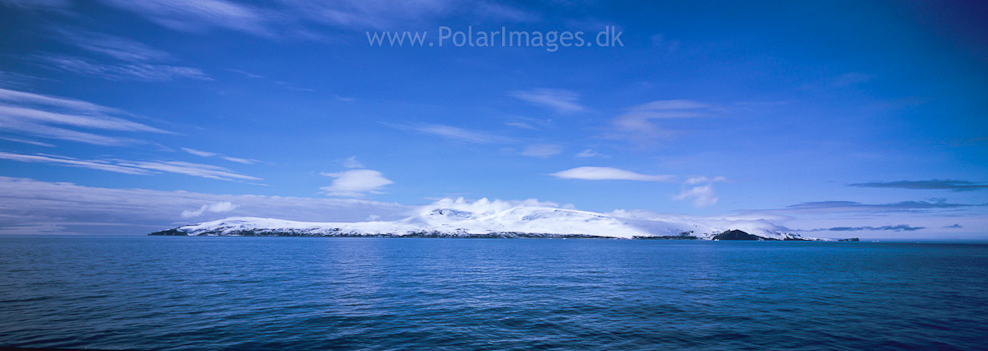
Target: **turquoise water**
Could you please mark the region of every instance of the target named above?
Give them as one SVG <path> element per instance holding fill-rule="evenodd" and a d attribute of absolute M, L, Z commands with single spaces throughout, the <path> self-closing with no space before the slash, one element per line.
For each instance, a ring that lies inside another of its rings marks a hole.
<path fill-rule="evenodd" d="M 988 245 L 779 242 L 730 242 L 522 239 L 262 238 L 103 237 L 0 237 L 0 346 L 158 350 L 294 349 L 435 350 L 504 350 L 553 349 L 564 350 L 747 349 L 988 349 Z"/>

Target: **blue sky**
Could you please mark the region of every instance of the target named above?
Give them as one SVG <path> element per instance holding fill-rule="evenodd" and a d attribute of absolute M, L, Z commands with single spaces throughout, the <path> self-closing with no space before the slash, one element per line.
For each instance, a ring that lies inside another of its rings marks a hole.
<path fill-rule="evenodd" d="M 2 182 L 0 232 L 17 234 L 130 232 L 232 215 L 266 215 L 308 220 L 357 220 L 400 216 L 403 209 L 448 197 L 546 200 L 590 211 L 642 210 L 656 213 L 761 218 L 798 230 L 842 228 L 817 235 L 840 237 L 985 239 L 988 235 L 988 99 L 988 11 L 983 4 L 955 2 L 607 2 L 315 1 L 254 2 L 170 0 L 130 1 L 0 0 L 0 175 Z M 622 47 L 567 47 L 551 52 L 544 47 L 373 46 L 367 33 L 421 31 L 434 44 L 443 25 L 455 31 L 584 31 L 589 38 L 610 27 L 621 33 Z"/>

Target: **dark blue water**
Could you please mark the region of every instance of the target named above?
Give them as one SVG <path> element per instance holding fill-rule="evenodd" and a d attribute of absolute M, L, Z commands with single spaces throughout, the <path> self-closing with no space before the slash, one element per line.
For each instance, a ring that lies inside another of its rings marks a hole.
<path fill-rule="evenodd" d="M 0 346 L 170 350 L 274 349 L 461 350 L 563 349 L 567 350 L 746 349 L 988 349 L 988 245 L 762 242 L 714 242 L 578 240 L 299 238 L 57 237 L 0 237 Z"/>

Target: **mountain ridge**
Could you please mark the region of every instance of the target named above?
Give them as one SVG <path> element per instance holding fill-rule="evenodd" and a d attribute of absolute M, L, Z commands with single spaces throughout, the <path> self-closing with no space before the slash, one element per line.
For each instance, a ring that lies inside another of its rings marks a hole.
<path fill-rule="evenodd" d="M 255 217 L 233 217 L 159 231 L 148 235 L 221 236 L 321 236 L 374 237 L 554 238 L 674 239 L 734 240 L 738 237 L 747 240 L 826 240 L 804 237 L 764 221 L 748 220 L 691 221 L 687 218 L 644 218 L 600 213 L 559 207 L 552 204 L 529 200 L 521 202 L 493 201 L 485 199 L 469 202 L 461 199 L 444 199 L 418 209 L 417 213 L 403 219 L 394 221 L 338 222 L 307 222 Z M 729 237 L 722 234 L 740 232 Z"/>

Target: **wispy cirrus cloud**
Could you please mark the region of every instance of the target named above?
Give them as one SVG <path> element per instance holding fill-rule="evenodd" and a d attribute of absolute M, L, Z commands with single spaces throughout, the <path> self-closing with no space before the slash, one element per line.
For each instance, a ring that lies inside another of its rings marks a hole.
<path fill-rule="evenodd" d="M 0 151 L 0 159 L 30 163 L 40 163 L 67 166 L 87 168 L 92 169 L 134 175 L 141 175 L 152 174 L 148 171 L 143 169 L 114 164 L 109 161 L 101 160 L 81 160 L 62 156 L 42 154 L 30 155 L 11 153 Z"/>
<path fill-rule="evenodd" d="M 69 114 L 45 111 L 27 107 L 4 105 L 0 104 L 0 118 L 11 119 L 29 120 L 35 122 L 55 124 L 94 129 L 137 132 L 143 132 L 166 133 L 163 130 L 120 118 L 108 116 L 89 116 L 73 114 Z"/>
<path fill-rule="evenodd" d="M 521 129 L 533 130 L 537 130 L 539 129 L 535 127 L 530 124 L 522 122 L 509 122 L 504 125 L 509 126 Z"/>
<path fill-rule="evenodd" d="M 0 152 L 0 159 L 30 163 L 40 163 L 53 165 L 77 167 L 134 175 L 149 175 L 159 173 L 171 173 L 211 179 L 230 181 L 260 181 L 260 178 L 240 174 L 226 168 L 204 164 L 175 161 L 135 161 L 108 159 L 83 160 L 65 156 L 45 154 L 36 154 L 32 155 L 4 152 Z"/>
<path fill-rule="evenodd" d="M 65 128 L 70 127 L 95 130 L 126 132 L 170 133 L 164 130 L 129 120 L 133 115 L 121 110 L 102 106 L 84 101 L 12 90 L 0 88 L 0 130 L 8 130 L 42 137 L 87 143 L 97 145 L 112 146 L 130 144 L 140 142 L 130 138 L 102 135 Z"/>
<path fill-rule="evenodd" d="M 178 79 L 213 80 L 204 71 L 198 68 L 172 64 L 175 59 L 171 54 L 136 41 L 121 37 L 70 27 L 51 28 L 52 36 L 61 41 L 95 54 L 93 58 L 85 58 L 60 54 L 39 54 L 27 57 L 46 68 L 59 70 L 76 74 L 92 76 L 112 80 L 131 80 L 149 82 L 166 82 Z"/>
<path fill-rule="evenodd" d="M 26 105 L 41 105 L 84 112 L 88 114 L 98 113 L 109 114 L 126 114 L 126 112 L 120 109 L 107 107 L 81 100 L 51 96 L 21 91 L 0 88 L 0 101 Z"/>
<path fill-rule="evenodd" d="M 1 0 L 0 5 L 29 10 L 50 10 L 60 12 L 64 12 L 71 8 L 72 4 L 70 1 L 66 0 Z"/>
<path fill-rule="evenodd" d="M 383 29 L 402 24 L 407 25 L 418 25 L 454 10 L 454 2 L 445 0 L 392 1 L 384 0 L 344 0 L 328 2 L 318 2 L 299 0 L 285 0 L 288 12 L 296 14 L 300 18 L 307 21 L 344 29 Z"/>
<path fill-rule="evenodd" d="M 175 30 L 189 32 L 200 32 L 213 28 L 221 28 L 244 32 L 255 35 L 269 37 L 273 35 L 272 30 L 269 28 L 278 17 L 275 13 L 269 13 L 260 7 L 224 0 L 150 0 L 140 1 L 118 0 L 103 0 L 106 4 L 136 13 L 161 26 Z"/>
<path fill-rule="evenodd" d="M 580 158 L 606 157 L 609 157 L 606 155 L 602 154 L 595 150 L 591 149 L 586 149 L 576 154 L 575 157 Z"/>
<path fill-rule="evenodd" d="M 211 165 L 178 161 L 116 161 L 119 165 L 127 167 L 186 175 L 210 179 L 223 180 L 229 181 L 233 180 L 256 181 L 263 180 L 260 178 L 239 174 L 223 167 Z"/>
<path fill-rule="evenodd" d="M 515 98 L 543 107 L 550 109 L 561 114 L 567 114 L 585 111 L 587 109 L 578 102 L 579 94 L 573 91 L 561 89 L 552 89 L 540 88 L 526 91 L 519 91 L 511 92 L 509 95 Z"/>
<path fill-rule="evenodd" d="M 511 141 L 507 138 L 481 132 L 473 131 L 453 126 L 437 124 L 413 125 L 384 123 L 384 125 L 397 129 L 414 131 L 420 133 L 438 136 L 446 139 L 477 144 L 488 144 Z"/>
<path fill-rule="evenodd" d="M 53 30 L 57 38 L 67 43 L 89 51 L 122 61 L 132 62 L 159 61 L 172 59 L 171 55 L 164 51 L 156 49 L 146 44 L 125 38 L 90 31 L 77 28 L 57 28 Z"/>
<path fill-rule="evenodd" d="M 873 182 L 849 184 L 848 186 L 858 187 L 881 188 L 913 189 L 914 190 L 939 190 L 968 191 L 988 189 L 988 184 L 959 180 L 948 180 L 932 179 L 934 180 L 912 181 Z"/>
<path fill-rule="evenodd" d="M 546 158 L 560 154 L 562 151 L 562 146 L 555 144 L 532 144 L 534 145 L 529 145 L 524 148 L 521 153 L 522 155 L 527 156 L 541 158 Z"/>
<path fill-rule="evenodd" d="M 457 15 L 481 21 L 495 20 L 517 22 L 527 22 L 539 18 L 538 14 L 516 7 L 491 1 L 481 1 L 465 6 L 455 0 L 421 0 L 411 1 L 389 0 L 354 0 L 320 1 L 286 0 L 263 3 L 247 3 L 222 0 L 149 0 L 139 2 L 123 0 L 102 0 L 106 4 L 135 13 L 158 25 L 175 30 L 187 32 L 201 32 L 213 29 L 225 29 L 273 39 L 285 37 L 320 40 L 327 29 L 347 31 L 421 26 L 448 15 Z"/>
<path fill-rule="evenodd" d="M 57 55 L 50 56 L 36 56 L 35 58 L 45 63 L 47 67 L 83 75 L 89 75 L 111 80 L 133 80 L 149 82 L 166 82 L 181 78 L 200 80 L 214 80 L 199 68 L 149 63 L 96 63 L 80 58 Z"/>
<path fill-rule="evenodd" d="M 35 123 L 13 119 L 6 119 L 0 116 L 0 129 L 23 133 L 46 138 L 64 140 L 104 146 L 120 146 L 141 143 L 142 141 L 137 139 L 129 138 L 108 136 L 56 127 Z"/>
<path fill-rule="evenodd" d="M 672 119 L 694 118 L 712 116 L 717 110 L 716 106 L 692 100 L 678 99 L 676 100 L 659 100 L 628 108 L 626 112 L 614 118 L 611 122 L 611 130 L 606 136 L 612 139 L 627 140 L 644 147 L 653 144 L 655 140 L 673 135 L 672 131 L 662 128 L 657 121 Z"/>
<path fill-rule="evenodd" d="M 235 157 L 225 156 L 217 153 L 204 151 L 188 148 L 183 147 L 181 150 L 187 153 L 198 156 L 207 158 L 216 157 L 227 161 L 244 164 L 256 164 L 261 162 L 259 160 L 249 159 Z"/>
<path fill-rule="evenodd" d="M 14 142 L 19 143 L 38 146 L 47 147 L 55 147 L 55 145 L 47 143 L 17 138 L 4 137 L 0 137 L 0 139 Z"/>
<path fill-rule="evenodd" d="M 730 182 L 730 180 L 725 177 L 721 176 L 714 177 L 699 176 L 695 177 L 690 177 L 686 179 L 685 183 L 688 184 L 710 183 L 719 182 Z"/>
<path fill-rule="evenodd" d="M 495 1 L 474 1 L 468 7 L 455 0 L 420 0 L 412 1 L 390 0 L 343 0 L 322 2 L 299 0 L 282 0 L 286 11 L 305 22 L 321 24 L 346 30 L 385 29 L 397 26 L 421 26 L 444 16 L 455 15 L 471 18 L 477 21 L 491 21 L 529 22 L 540 18 L 536 13 Z"/>

